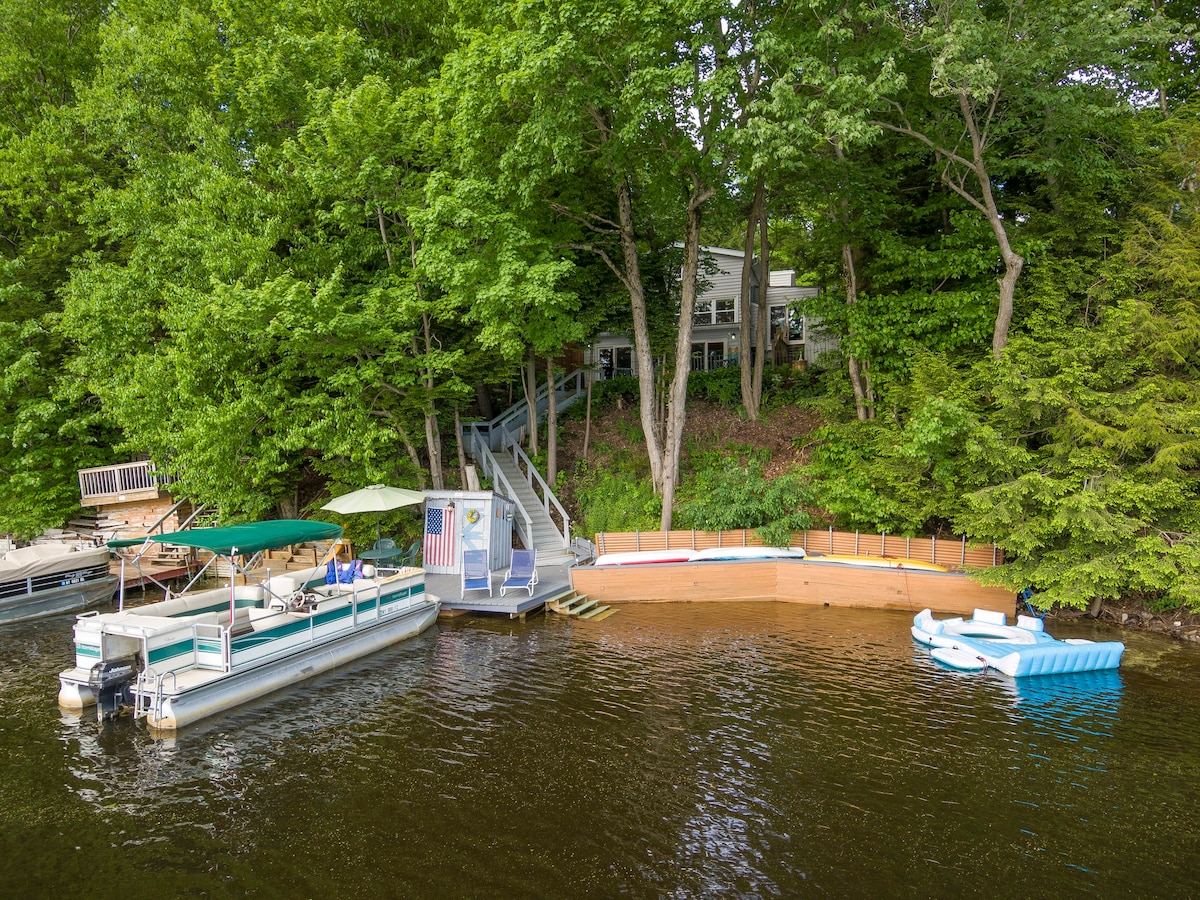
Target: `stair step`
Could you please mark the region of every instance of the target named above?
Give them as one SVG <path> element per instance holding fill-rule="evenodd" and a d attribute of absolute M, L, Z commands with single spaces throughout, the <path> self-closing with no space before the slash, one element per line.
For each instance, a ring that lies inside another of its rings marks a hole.
<path fill-rule="evenodd" d="M 546 605 L 553 610 L 558 611 L 577 601 L 578 595 L 572 590 L 566 590 L 559 594 L 546 600 Z"/>
<path fill-rule="evenodd" d="M 616 613 L 618 610 L 610 606 L 601 606 L 597 608 L 579 616 L 580 619 L 585 619 L 595 621 L 600 621 Z"/>
<path fill-rule="evenodd" d="M 568 612 L 569 615 L 584 617 L 583 614 L 600 605 L 599 601 L 595 600 L 588 600 L 583 603 L 572 607 Z"/>

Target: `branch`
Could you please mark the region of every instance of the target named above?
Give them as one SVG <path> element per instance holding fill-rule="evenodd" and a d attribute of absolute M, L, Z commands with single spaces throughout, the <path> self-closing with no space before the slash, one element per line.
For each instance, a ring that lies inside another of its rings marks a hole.
<path fill-rule="evenodd" d="M 588 230 L 603 235 L 619 233 L 620 228 L 618 224 L 603 217 L 590 213 L 585 216 L 576 213 L 564 205 L 553 202 L 549 204 L 552 210 L 578 223 Z M 599 227 L 594 223 L 601 223 L 605 228 Z"/>
<path fill-rule="evenodd" d="M 562 249 L 572 249 L 596 254 L 610 269 L 627 290 L 632 290 L 627 276 L 612 260 L 606 251 L 589 244 L 566 243 L 558 246 Z"/>

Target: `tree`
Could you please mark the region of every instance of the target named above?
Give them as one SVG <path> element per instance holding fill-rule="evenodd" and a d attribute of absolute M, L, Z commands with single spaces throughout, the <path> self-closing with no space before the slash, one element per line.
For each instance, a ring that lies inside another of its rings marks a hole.
<path fill-rule="evenodd" d="M 96 152 L 95 142 L 69 117 L 78 84 L 86 83 L 94 70 L 101 27 L 108 9 L 104 4 L 19 3 L 0 1 L 0 95 L 5 99 L 0 114 L 0 372 L 0 514 L 0 530 L 28 537 L 62 524 L 79 506 L 76 469 L 110 462 L 108 445 L 114 438 L 110 419 L 67 367 L 75 346 L 60 333 L 61 291 L 76 255 L 92 246 L 81 217 L 84 203 L 98 189 L 120 177 L 120 166 Z"/>
<path fill-rule="evenodd" d="M 917 104 L 904 94 L 894 94 L 873 124 L 924 144 L 937 156 L 942 182 L 985 218 L 1003 265 L 991 351 L 998 359 L 1008 341 L 1016 286 L 1027 259 L 1014 247 L 1015 209 L 1005 209 L 1005 181 L 1048 164 L 1049 138 L 1064 120 L 1085 129 L 1112 110 L 1115 93 L 1093 86 L 1117 77 L 1126 69 L 1124 55 L 1131 43 L 1151 39 L 1151 28 L 1137 19 L 1141 4 L 1115 0 L 1101 4 L 1069 0 L 1032 4 L 1012 0 L 983 6 L 963 0 L 936 0 L 927 4 L 896 7 L 889 16 L 898 52 L 916 67 L 910 71 L 910 90 L 928 82 L 931 105 Z M 1048 123 L 1040 141 L 1031 122 Z"/>

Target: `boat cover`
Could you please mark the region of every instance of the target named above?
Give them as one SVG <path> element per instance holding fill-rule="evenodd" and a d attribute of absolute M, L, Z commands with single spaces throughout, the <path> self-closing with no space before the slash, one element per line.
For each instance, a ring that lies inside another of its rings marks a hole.
<path fill-rule="evenodd" d="M 11 582 L 44 575 L 77 570 L 106 564 L 110 554 L 106 547 L 86 547 L 82 549 L 75 545 L 65 544 L 36 544 L 9 551 L 0 558 L 0 582 Z"/>
<path fill-rule="evenodd" d="M 150 536 L 150 540 L 160 543 L 206 550 L 222 556 L 256 553 L 260 551 L 313 541 L 335 540 L 341 537 L 343 530 L 341 526 L 312 520 L 272 520 L 239 525 L 191 529 L 179 532 Z M 143 543 L 145 538 L 110 540 L 109 547 L 123 547 Z"/>

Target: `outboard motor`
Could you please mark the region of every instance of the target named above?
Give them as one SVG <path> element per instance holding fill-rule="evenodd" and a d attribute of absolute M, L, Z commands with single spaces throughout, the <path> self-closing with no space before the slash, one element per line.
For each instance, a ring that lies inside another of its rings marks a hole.
<path fill-rule="evenodd" d="M 96 663 L 89 672 L 89 686 L 96 698 L 98 715 L 102 721 L 114 717 L 122 705 L 131 705 L 132 701 L 129 689 L 138 672 L 135 658 L 128 657 Z"/>

